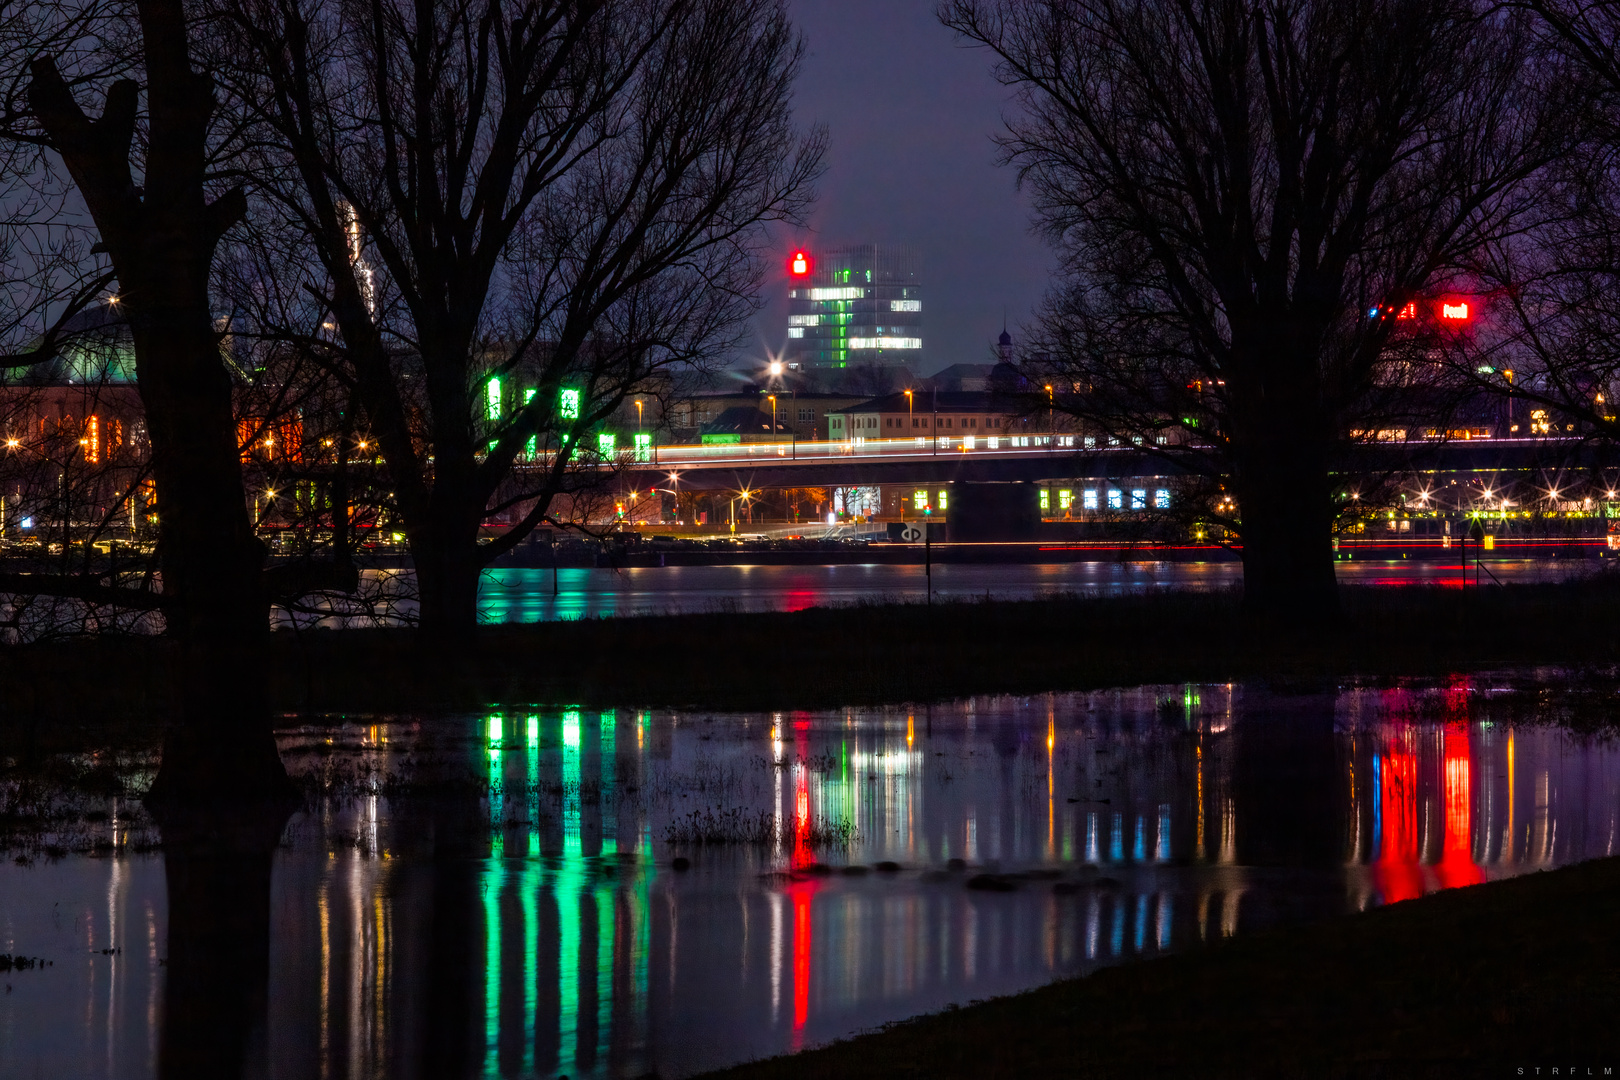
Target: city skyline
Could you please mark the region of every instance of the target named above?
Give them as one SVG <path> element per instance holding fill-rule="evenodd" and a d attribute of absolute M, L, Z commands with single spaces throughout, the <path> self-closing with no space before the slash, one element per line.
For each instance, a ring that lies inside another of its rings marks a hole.
<path fill-rule="evenodd" d="M 894 0 L 878 6 L 845 0 L 793 0 L 792 13 L 806 40 L 806 53 L 795 91 L 795 119 L 803 127 L 826 123 L 831 143 L 826 172 L 806 230 L 778 229 L 775 256 L 762 289 L 765 303 L 737 360 L 741 367 L 787 348 L 789 257 L 800 246 L 814 254 L 860 243 L 901 244 L 914 248 L 929 295 L 925 373 L 957 363 L 992 363 L 994 344 L 1005 317 L 1015 336 L 1044 296 L 1052 257 L 1044 244 L 1030 233 L 1028 204 L 1016 188 L 1012 171 L 996 165 L 992 136 L 1001 131 L 1006 95 L 989 75 L 989 58 L 981 52 L 960 47 L 935 17 L 931 0 Z"/>

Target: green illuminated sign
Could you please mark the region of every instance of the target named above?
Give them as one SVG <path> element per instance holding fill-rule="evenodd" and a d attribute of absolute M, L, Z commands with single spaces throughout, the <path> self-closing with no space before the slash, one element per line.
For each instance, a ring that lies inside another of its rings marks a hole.
<path fill-rule="evenodd" d="M 573 388 L 563 388 L 559 395 L 559 414 L 564 419 L 578 419 L 581 411 L 581 391 Z"/>

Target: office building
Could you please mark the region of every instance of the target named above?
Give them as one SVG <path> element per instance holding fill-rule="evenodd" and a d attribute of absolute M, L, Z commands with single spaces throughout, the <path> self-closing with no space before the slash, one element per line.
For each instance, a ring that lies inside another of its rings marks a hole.
<path fill-rule="evenodd" d="M 785 361 L 810 369 L 834 369 L 867 366 L 916 368 L 923 359 L 922 304 L 915 253 L 902 245 L 863 244 L 822 251 L 807 249 L 794 252 L 789 263 L 789 324 Z"/>

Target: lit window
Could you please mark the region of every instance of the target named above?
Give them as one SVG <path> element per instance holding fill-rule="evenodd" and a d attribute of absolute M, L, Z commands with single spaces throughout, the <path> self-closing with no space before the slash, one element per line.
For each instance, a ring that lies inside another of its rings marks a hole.
<path fill-rule="evenodd" d="M 559 413 L 562 419 L 578 419 L 581 411 L 581 391 L 573 388 L 565 388 L 560 391 L 559 398 Z"/>
<path fill-rule="evenodd" d="M 799 327 L 814 326 L 819 324 L 821 320 L 821 316 L 817 314 L 810 314 L 806 315 L 791 315 L 789 319 L 789 327 Z"/>
<path fill-rule="evenodd" d="M 890 302 L 890 310 L 896 312 L 920 312 L 921 308 L 920 300 L 895 300 Z"/>
<path fill-rule="evenodd" d="M 492 421 L 498 421 L 502 414 L 502 395 L 500 379 L 493 376 L 489 381 L 486 388 L 487 402 L 487 418 Z"/>
<path fill-rule="evenodd" d="M 1168 489 L 1159 488 L 1155 490 L 1154 501 L 1154 508 L 1161 509 L 1170 509 L 1170 493 Z"/>
<path fill-rule="evenodd" d="M 1133 489 L 1131 493 L 1131 508 L 1134 510 L 1146 509 L 1147 505 L 1147 494 L 1145 489 Z"/>
<path fill-rule="evenodd" d="M 948 493 L 942 489 L 938 494 L 938 506 L 943 511 L 948 509 Z"/>
<path fill-rule="evenodd" d="M 1039 493 L 1039 506 L 1042 511 L 1046 511 L 1050 509 L 1050 494 L 1049 490 L 1043 489 Z"/>
<path fill-rule="evenodd" d="M 1095 448 L 1096 444 L 1096 436 L 1084 436 L 1084 447 L 1088 449 Z"/>
<path fill-rule="evenodd" d="M 1109 489 L 1107 495 L 1107 504 L 1109 509 L 1114 510 L 1118 510 L 1123 508 L 1123 492 L 1118 489 Z"/>
<path fill-rule="evenodd" d="M 1088 489 L 1082 492 L 1082 509 L 1087 510 L 1094 511 L 1098 509 L 1098 492 L 1094 489 Z"/>
<path fill-rule="evenodd" d="M 888 349 L 922 349 L 921 338 L 881 336 L 883 337 L 852 337 L 848 339 L 848 348 L 853 350 Z"/>
<path fill-rule="evenodd" d="M 865 289 L 856 287 L 849 288 L 813 288 L 808 291 L 810 299 L 814 301 L 834 301 L 860 299 L 865 296 Z"/>
<path fill-rule="evenodd" d="M 1059 508 L 1066 511 L 1072 507 L 1072 490 L 1059 490 Z"/>
<path fill-rule="evenodd" d="M 597 448 L 599 453 L 603 456 L 610 456 L 614 453 L 616 441 L 616 435 L 609 433 L 600 433 L 597 438 Z"/>
<path fill-rule="evenodd" d="M 916 490 L 914 493 L 914 508 L 920 511 L 928 508 L 928 495 L 926 490 Z"/>
<path fill-rule="evenodd" d="M 791 327 L 788 331 L 788 337 L 791 339 L 802 339 L 804 336 L 804 329 L 801 327 Z"/>
<path fill-rule="evenodd" d="M 651 459 L 652 434 L 648 433 L 636 433 L 634 437 L 635 456 L 638 461 L 647 461 Z"/>

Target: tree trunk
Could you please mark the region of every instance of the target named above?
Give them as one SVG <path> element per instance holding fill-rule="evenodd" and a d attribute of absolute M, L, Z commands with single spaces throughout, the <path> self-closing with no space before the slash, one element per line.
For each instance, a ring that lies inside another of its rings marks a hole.
<path fill-rule="evenodd" d="M 1277 433 L 1282 436 L 1235 449 L 1234 486 L 1239 508 L 1244 574 L 1244 612 L 1251 623 L 1283 632 L 1326 627 L 1338 619 L 1340 609 L 1332 546 L 1333 503 L 1324 439 L 1300 425 Z"/>
<path fill-rule="evenodd" d="M 264 547 L 252 533 L 240 468 L 230 387 L 212 329 L 204 283 L 175 282 L 154 273 L 143 282 L 158 299 L 193 291 L 190 305 L 148 304 L 131 299 L 140 388 L 152 442 L 166 620 L 180 650 L 178 715 L 171 720 L 153 798 L 184 800 L 283 794 L 288 782 L 273 740 L 261 669 L 268 630 L 268 603 L 262 587 Z"/>
<path fill-rule="evenodd" d="M 478 593 L 484 567 L 477 548 L 476 529 L 443 527 L 435 530 L 435 535 L 412 543 L 411 547 L 419 595 L 419 629 L 422 637 L 436 646 L 455 646 L 466 642 L 477 625 Z M 442 520 L 436 516 L 433 525 Z"/>
<path fill-rule="evenodd" d="M 125 79 L 110 86 L 101 118 L 90 121 L 49 57 L 34 62 L 29 102 L 85 200 L 120 283 L 119 302 L 131 329 L 156 485 L 165 619 L 179 649 L 179 680 L 162 762 L 151 796 L 154 802 L 285 799 L 291 789 L 273 740 L 258 667 L 268 631 L 268 605 L 262 581 L 264 550 L 252 531 L 241 473 L 230 378 L 221 354 L 209 297 L 210 268 L 219 237 L 246 212 L 240 189 L 209 202 L 206 190 L 210 121 L 215 108 L 213 80 L 191 69 L 185 9 L 177 0 L 138 0 L 147 85 L 147 135 L 140 187 L 130 168 L 138 116 L 138 86 Z"/>

